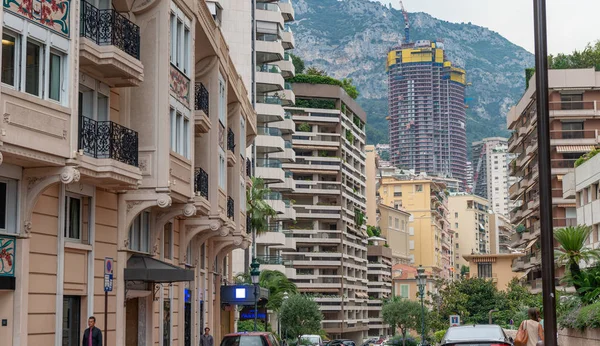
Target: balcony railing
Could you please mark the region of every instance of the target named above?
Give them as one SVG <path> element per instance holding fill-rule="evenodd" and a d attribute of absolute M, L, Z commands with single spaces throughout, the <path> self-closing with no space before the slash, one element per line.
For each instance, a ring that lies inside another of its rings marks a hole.
<path fill-rule="evenodd" d="M 195 173 L 195 192 L 206 199 L 208 199 L 208 192 L 209 180 L 208 173 L 201 168 L 196 168 Z"/>
<path fill-rule="evenodd" d="M 280 97 L 268 95 L 257 95 L 257 103 L 272 104 L 281 105 L 282 103 L 282 101 Z"/>
<path fill-rule="evenodd" d="M 570 110 L 596 110 L 596 101 L 556 101 L 554 102 L 549 102 L 549 107 L 551 111 Z"/>
<path fill-rule="evenodd" d="M 284 263 L 282 256 L 257 256 L 256 259 L 258 263 L 268 265 L 283 265 Z"/>
<path fill-rule="evenodd" d="M 209 93 L 205 86 L 201 83 L 197 82 L 199 83 L 195 83 L 195 110 L 200 110 L 204 111 L 207 116 L 209 113 Z"/>
<path fill-rule="evenodd" d="M 553 218 L 553 227 L 572 227 L 577 226 L 577 219 L 575 218 Z"/>
<path fill-rule="evenodd" d="M 133 57 L 139 60 L 140 56 L 140 30 L 138 26 L 116 11 L 112 9 L 98 9 L 86 1 L 82 1 L 81 18 L 81 31 L 80 35 L 89 39 L 100 45 L 113 45 Z"/>
<path fill-rule="evenodd" d="M 551 168 L 574 168 L 574 166 L 576 159 L 555 159 L 551 160 Z"/>
<path fill-rule="evenodd" d="M 79 128 L 79 149 L 89 156 L 100 159 L 113 159 L 132 166 L 138 166 L 138 133 L 128 128 L 111 121 L 97 121 L 80 115 Z"/>
<path fill-rule="evenodd" d="M 228 195 L 227 204 L 227 217 L 230 219 L 234 220 L 235 204 L 234 199 L 229 196 Z"/>
<path fill-rule="evenodd" d="M 252 165 L 250 159 L 247 158 L 246 161 L 246 174 L 249 178 L 251 176 L 252 170 L 251 172 Z"/>
<path fill-rule="evenodd" d="M 280 129 L 272 127 L 258 127 L 257 130 L 257 134 L 260 135 L 264 135 L 281 137 L 282 135 L 282 133 Z"/>
<path fill-rule="evenodd" d="M 264 159 L 258 158 L 260 159 L 256 159 L 256 165 L 257 167 L 274 168 L 281 168 L 282 164 L 280 160 L 274 159 Z"/>
<path fill-rule="evenodd" d="M 235 134 L 231 128 L 228 128 L 227 141 L 227 149 L 232 152 L 235 152 Z"/>
<path fill-rule="evenodd" d="M 595 139 L 598 135 L 597 130 L 557 130 L 555 131 L 550 131 L 550 138 L 553 139 Z"/>
<path fill-rule="evenodd" d="M 278 67 L 280 66 L 269 64 L 264 64 L 260 65 L 257 65 L 256 68 L 256 72 L 263 72 L 281 74 L 282 70 Z"/>

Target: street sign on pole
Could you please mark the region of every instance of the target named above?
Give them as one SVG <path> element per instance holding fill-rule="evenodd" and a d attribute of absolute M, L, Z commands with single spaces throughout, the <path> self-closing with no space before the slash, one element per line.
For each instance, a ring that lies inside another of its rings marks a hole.
<path fill-rule="evenodd" d="M 113 259 L 108 257 L 105 257 L 104 266 L 104 290 L 105 292 L 109 292 L 113 290 Z"/>
<path fill-rule="evenodd" d="M 450 315 L 449 317 L 450 321 L 450 325 L 451 327 L 456 326 L 460 326 L 460 316 L 458 315 Z"/>
<path fill-rule="evenodd" d="M 107 334 L 108 314 L 107 312 L 108 308 L 108 292 L 113 291 L 113 259 L 109 257 L 105 257 L 104 264 L 104 290 L 105 294 L 104 305 L 104 336 L 105 334 L 104 342 L 104 346 L 107 346 L 107 342 L 108 338 L 106 332 Z"/>

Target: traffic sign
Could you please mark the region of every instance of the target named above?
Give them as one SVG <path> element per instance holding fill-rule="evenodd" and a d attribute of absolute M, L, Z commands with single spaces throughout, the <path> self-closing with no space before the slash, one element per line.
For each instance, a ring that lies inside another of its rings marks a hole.
<path fill-rule="evenodd" d="M 460 326 L 460 316 L 458 315 L 451 315 L 449 316 L 450 320 L 450 325 L 451 327 L 456 326 Z"/>
<path fill-rule="evenodd" d="M 113 289 L 113 259 L 109 257 L 105 257 L 104 266 L 104 291 L 107 292 L 111 292 Z"/>

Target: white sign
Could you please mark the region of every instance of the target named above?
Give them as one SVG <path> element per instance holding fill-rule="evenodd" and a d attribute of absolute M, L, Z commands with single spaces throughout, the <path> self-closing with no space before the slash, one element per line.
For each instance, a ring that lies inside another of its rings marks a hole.
<path fill-rule="evenodd" d="M 460 316 L 458 315 L 450 315 L 449 318 L 451 327 L 456 326 L 460 326 Z"/>

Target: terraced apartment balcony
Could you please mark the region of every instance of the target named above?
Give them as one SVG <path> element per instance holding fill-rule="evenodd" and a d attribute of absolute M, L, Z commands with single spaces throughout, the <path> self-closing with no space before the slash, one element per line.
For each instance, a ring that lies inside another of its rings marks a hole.
<path fill-rule="evenodd" d="M 257 118 L 260 123 L 268 123 L 282 121 L 284 120 L 285 112 L 282 106 L 282 101 L 280 97 L 274 95 L 270 95 L 258 94 L 256 102 L 257 102 L 256 106 Z"/>
<path fill-rule="evenodd" d="M 209 116 L 209 93 L 206 87 L 200 82 L 195 82 L 195 105 L 194 111 L 195 130 L 196 136 L 204 133 L 208 133 L 212 126 Z"/>
<path fill-rule="evenodd" d="M 144 81 L 144 67 L 140 60 L 140 28 L 124 16 L 113 9 L 99 9 L 86 1 L 81 1 L 80 22 L 80 44 L 79 49 L 81 69 L 89 74 L 103 78 L 104 82 L 114 87 L 127 87 L 138 86 Z"/>
<path fill-rule="evenodd" d="M 279 3 L 279 7 L 282 14 L 285 22 L 294 21 L 295 19 L 295 12 L 292 4 L 292 0 L 280 0 Z"/>
<path fill-rule="evenodd" d="M 275 153 L 271 154 L 270 157 L 281 160 L 283 162 L 281 163 L 291 162 L 295 162 L 296 160 L 296 155 L 294 150 L 292 147 L 292 142 L 288 140 L 284 140 L 284 150 L 283 152 Z"/>
<path fill-rule="evenodd" d="M 256 9 L 255 13 L 257 22 L 258 21 L 272 23 L 276 23 L 279 27 L 284 28 L 284 19 L 280 9 L 279 5 L 276 3 L 256 2 Z"/>
<path fill-rule="evenodd" d="M 107 187 L 118 187 L 123 189 L 136 188 L 139 180 L 141 180 L 141 172 L 138 166 L 138 132 L 111 121 L 99 121 L 83 116 L 79 116 L 79 134 L 78 149 L 83 155 L 81 159 L 82 174 L 95 177 L 103 185 Z"/>
<path fill-rule="evenodd" d="M 258 155 L 268 154 L 280 152 L 285 152 L 285 142 L 282 136 L 281 130 L 273 127 L 257 127 L 257 136 L 255 139 L 255 144 Z"/>
<path fill-rule="evenodd" d="M 288 53 L 284 53 L 284 57 L 283 59 L 276 62 L 275 63 L 280 69 L 282 74 L 285 79 L 289 78 L 294 77 L 296 73 L 295 68 L 292 61 L 291 55 Z"/>
<path fill-rule="evenodd" d="M 257 93 L 266 93 L 283 90 L 284 88 L 284 79 L 281 70 L 278 65 L 274 64 L 264 64 L 256 66 L 256 83 Z"/>
<path fill-rule="evenodd" d="M 295 39 L 292 31 L 290 27 L 289 26 L 285 26 L 285 28 L 283 32 L 282 33 L 282 42 L 284 49 L 288 50 L 290 49 L 294 49 L 295 47 Z"/>
<path fill-rule="evenodd" d="M 549 112 L 551 117 L 570 118 L 576 119 L 585 118 L 591 118 L 600 115 L 597 101 L 554 101 L 549 103 Z"/>
<path fill-rule="evenodd" d="M 280 183 L 284 182 L 285 178 L 285 173 L 282 168 L 282 164 L 280 160 L 267 158 L 259 158 L 255 160 L 256 164 L 255 172 L 255 176 L 262 178 L 267 184 L 276 183 Z"/>
<path fill-rule="evenodd" d="M 281 39 L 278 34 L 256 33 L 256 40 L 255 47 L 257 54 L 257 60 L 262 63 L 274 62 L 279 61 L 283 59 L 285 54 Z"/>
<path fill-rule="evenodd" d="M 599 143 L 599 134 L 597 129 L 591 129 L 587 130 L 584 129 L 580 130 L 558 130 L 550 131 L 550 137 L 551 145 L 561 146 L 562 145 L 571 145 L 594 146 Z"/>

